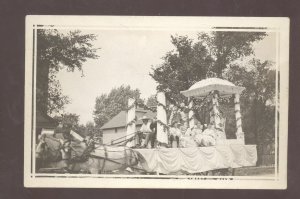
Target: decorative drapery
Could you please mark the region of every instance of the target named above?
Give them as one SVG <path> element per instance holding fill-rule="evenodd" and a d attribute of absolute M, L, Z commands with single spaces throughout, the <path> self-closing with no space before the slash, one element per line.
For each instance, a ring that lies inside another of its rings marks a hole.
<path fill-rule="evenodd" d="M 244 142 L 244 134 L 242 129 L 242 125 L 240 109 L 240 93 L 239 95 L 238 93 L 234 95 L 235 110 L 236 124 L 237 129 L 236 134 L 237 139 L 238 139 Z"/>
<path fill-rule="evenodd" d="M 166 174 L 174 173 L 184 171 L 190 173 L 198 173 L 213 170 L 225 168 L 235 168 L 247 166 L 255 166 L 257 159 L 257 154 L 256 145 L 230 144 L 232 145 L 222 145 L 210 147 L 177 148 L 144 149 L 134 149 L 142 155 L 146 161 L 146 163 L 142 164 L 143 169 L 149 172 L 156 172 Z"/>
<path fill-rule="evenodd" d="M 157 95 L 157 101 L 159 102 L 157 106 L 157 140 L 158 142 L 168 144 L 168 137 L 167 118 L 166 111 L 164 107 L 166 106 L 166 102 L 165 95 L 163 92 L 158 92 Z"/>
<path fill-rule="evenodd" d="M 194 104 L 192 103 L 194 103 L 192 98 L 189 98 L 189 103 L 188 108 L 189 106 L 189 112 L 188 114 L 189 118 L 188 116 L 189 123 L 189 127 L 193 127 L 195 124 L 194 115 L 193 106 Z"/>

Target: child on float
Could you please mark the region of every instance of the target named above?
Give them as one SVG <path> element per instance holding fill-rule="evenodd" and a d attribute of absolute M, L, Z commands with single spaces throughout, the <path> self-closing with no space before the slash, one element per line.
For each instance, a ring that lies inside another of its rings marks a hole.
<path fill-rule="evenodd" d="M 181 124 L 178 122 L 174 122 L 171 126 L 169 133 L 170 148 L 171 147 L 172 149 L 174 145 L 174 141 L 176 140 L 176 144 L 178 144 L 174 148 L 179 147 L 179 141 L 182 135 L 181 128 L 180 130 Z"/>

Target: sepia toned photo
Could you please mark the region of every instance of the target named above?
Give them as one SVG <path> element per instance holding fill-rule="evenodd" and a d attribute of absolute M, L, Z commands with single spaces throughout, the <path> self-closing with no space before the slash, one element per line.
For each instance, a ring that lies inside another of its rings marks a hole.
<path fill-rule="evenodd" d="M 66 16 L 26 16 L 26 39 L 24 157 L 24 186 L 29 187 L 123 188 L 154 188 L 199 189 L 203 188 L 252 189 L 285 189 L 287 178 L 288 97 L 289 45 L 289 19 L 283 18 L 183 17 Z"/>

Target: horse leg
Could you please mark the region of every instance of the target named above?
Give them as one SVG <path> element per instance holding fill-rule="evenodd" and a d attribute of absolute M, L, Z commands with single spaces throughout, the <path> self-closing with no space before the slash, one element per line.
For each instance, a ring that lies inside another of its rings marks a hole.
<path fill-rule="evenodd" d="M 90 157 L 87 162 L 87 166 L 88 170 L 91 174 L 99 174 L 100 161 L 102 160 L 98 159 L 95 159 Z"/>

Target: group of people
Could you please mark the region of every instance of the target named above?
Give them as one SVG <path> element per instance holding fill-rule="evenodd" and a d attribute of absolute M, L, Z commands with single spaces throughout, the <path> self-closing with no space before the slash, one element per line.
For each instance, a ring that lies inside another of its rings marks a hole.
<path fill-rule="evenodd" d="M 168 143 L 166 147 L 189 147 L 208 146 L 212 146 L 216 145 L 217 140 L 226 139 L 225 132 L 215 128 L 213 123 L 207 124 L 202 125 L 200 121 L 195 121 L 194 125 L 187 128 L 187 125 L 183 124 L 180 122 L 174 121 L 170 126 L 168 133 Z M 157 127 L 157 121 L 156 117 L 152 119 L 145 116 L 143 116 L 141 120 L 143 122 L 141 127 L 137 134 L 137 143 L 136 147 L 141 148 L 147 148 L 150 141 L 151 147 L 159 146 L 163 143 L 156 143 Z"/>
<path fill-rule="evenodd" d="M 199 121 L 195 121 L 195 124 L 187 129 L 180 123 L 176 123 L 171 127 L 169 132 L 170 136 L 170 143 L 169 143 L 171 147 L 185 147 L 183 148 L 202 146 L 212 146 L 216 145 L 217 140 L 224 139 L 226 139 L 225 133 L 219 130 L 214 128 L 214 124 L 202 125 Z"/>

